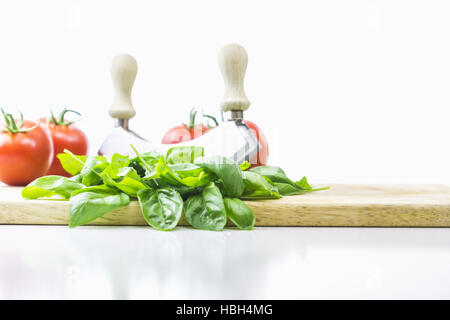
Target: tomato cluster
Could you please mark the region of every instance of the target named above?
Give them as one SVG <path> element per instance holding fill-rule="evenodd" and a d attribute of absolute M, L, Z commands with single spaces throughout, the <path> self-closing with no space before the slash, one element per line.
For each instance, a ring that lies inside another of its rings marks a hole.
<path fill-rule="evenodd" d="M 56 155 L 66 149 L 70 150 L 74 153 L 83 155 L 87 153 L 87 138 L 81 130 L 77 128 L 70 122 L 64 120 L 64 115 L 68 112 L 77 112 L 70 110 L 64 109 L 57 120 L 52 114 L 49 120 L 45 119 L 41 119 L 37 122 L 28 120 L 24 120 L 22 114 L 20 119 L 16 119 L 10 114 L 2 111 L 5 123 L 0 129 L 0 181 L 10 185 L 21 186 L 26 185 L 37 178 L 44 175 L 61 175 L 68 176 L 68 173 L 63 170 Z"/>

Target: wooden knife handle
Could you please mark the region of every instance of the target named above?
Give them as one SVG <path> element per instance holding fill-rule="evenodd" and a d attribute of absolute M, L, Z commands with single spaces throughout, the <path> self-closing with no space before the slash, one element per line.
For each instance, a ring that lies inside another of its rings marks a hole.
<path fill-rule="evenodd" d="M 241 45 L 235 44 L 228 44 L 221 48 L 218 59 L 219 65 L 224 81 L 225 92 L 221 102 L 221 111 L 244 111 L 249 108 L 250 102 L 246 96 L 243 83 L 248 61 L 248 56 L 246 50 Z"/>
<path fill-rule="evenodd" d="M 130 54 L 119 54 L 113 58 L 111 65 L 111 75 L 114 88 L 114 99 L 109 112 L 110 116 L 116 119 L 129 119 L 135 116 L 135 111 L 132 104 L 131 97 L 131 93 L 137 72 L 137 62 Z"/>

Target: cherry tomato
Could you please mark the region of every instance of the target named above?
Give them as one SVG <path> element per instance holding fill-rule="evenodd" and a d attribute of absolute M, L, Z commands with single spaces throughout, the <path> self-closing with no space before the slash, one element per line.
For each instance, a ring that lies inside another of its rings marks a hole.
<path fill-rule="evenodd" d="M 57 156 L 58 154 L 63 152 L 66 149 L 77 155 L 86 155 L 88 150 L 88 141 L 86 135 L 71 122 L 64 121 L 64 115 L 68 112 L 73 112 L 79 115 L 76 111 L 64 109 L 57 120 L 53 115 L 48 120 L 44 118 L 39 120 L 40 124 L 49 132 L 53 142 L 53 161 L 46 175 L 57 175 L 69 177 L 72 176 L 64 170 Z"/>
<path fill-rule="evenodd" d="M 175 144 L 192 140 L 204 134 L 214 127 L 210 127 L 202 124 L 195 124 L 195 120 L 197 113 L 198 113 L 196 109 L 192 109 L 190 113 L 190 118 L 189 125 L 184 124 L 179 126 L 174 127 L 167 131 L 164 135 L 161 144 Z M 217 126 L 218 124 L 217 120 L 214 117 L 207 115 L 202 116 L 212 119 Z"/>
<path fill-rule="evenodd" d="M 46 174 L 51 164 L 53 157 L 53 148 L 52 141 L 48 133 L 35 122 L 27 120 L 23 120 L 22 116 L 20 120 L 15 120 L 11 115 L 3 112 L 6 123 L 0 132 L 0 180 L 8 185 L 23 186 Z"/>
<path fill-rule="evenodd" d="M 269 148 L 267 140 L 262 131 L 256 124 L 248 120 L 243 120 L 243 121 L 255 135 L 260 144 L 260 149 L 257 154 L 257 155 L 253 157 L 250 161 L 251 167 L 253 167 L 267 165 L 269 154 Z"/>

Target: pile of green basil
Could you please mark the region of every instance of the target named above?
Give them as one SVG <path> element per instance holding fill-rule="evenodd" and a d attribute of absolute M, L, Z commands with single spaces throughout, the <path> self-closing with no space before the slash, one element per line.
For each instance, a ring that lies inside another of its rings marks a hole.
<path fill-rule="evenodd" d="M 195 228 L 207 230 L 223 230 L 228 219 L 240 229 L 247 230 L 252 229 L 255 223 L 254 213 L 242 200 L 278 199 L 285 195 L 301 194 L 325 189 L 313 189 L 304 178 L 296 182 L 289 179 L 281 168 L 270 166 L 250 168 L 248 161 L 240 165 L 227 158 L 218 156 L 205 157 L 203 147 L 174 147 L 164 155 L 154 152 L 139 154 L 133 147 L 137 155 L 135 159 L 115 153 L 110 159 L 102 156 L 77 156 L 67 151 L 57 155 L 64 169 L 74 177 L 69 178 L 58 176 L 45 176 L 37 179 L 23 189 L 22 194 L 24 199 L 57 198 L 68 199 L 70 203 L 70 218 L 69 227 L 73 228 L 92 221 L 106 213 L 129 204 L 131 199 L 138 199 L 143 216 L 149 225 L 158 230 L 171 230 L 176 227 L 183 214 L 188 222 Z"/>

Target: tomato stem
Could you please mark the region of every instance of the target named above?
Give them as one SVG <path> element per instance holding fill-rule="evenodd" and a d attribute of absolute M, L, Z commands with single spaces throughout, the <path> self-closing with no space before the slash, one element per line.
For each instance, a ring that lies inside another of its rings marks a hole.
<path fill-rule="evenodd" d="M 196 123 L 195 121 L 198 114 L 198 111 L 195 107 L 191 109 L 189 116 L 189 123 L 187 126 L 185 123 L 185 126 L 189 129 L 191 129 L 195 127 Z M 219 124 L 217 120 L 214 116 L 205 114 L 203 114 L 202 117 L 212 119 L 216 127 L 217 126 L 220 125 Z M 209 124 L 208 127 L 210 127 Z"/>
<path fill-rule="evenodd" d="M 64 118 L 66 113 L 71 112 L 76 114 L 79 116 L 81 116 L 82 115 L 78 112 L 77 111 L 65 108 L 61 111 L 61 112 L 58 117 L 58 120 L 54 115 L 52 109 L 51 111 L 51 115 L 49 121 L 57 125 L 62 126 L 68 126 L 75 122 L 73 121 L 65 121 L 65 119 Z"/>
<path fill-rule="evenodd" d="M 215 117 L 210 115 L 204 114 L 203 117 L 208 118 L 212 120 L 213 120 L 213 121 L 215 125 L 216 126 L 220 125 L 219 124 L 216 118 Z"/>
<path fill-rule="evenodd" d="M 192 108 L 190 112 L 189 121 L 189 123 L 188 128 L 190 129 L 194 127 L 195 125 L 195 119 L 198 112 L 196 109 L 197 108 Z"/>
<path fill-rule="evenodd" d="M 24 120 L 23 115 L 20 111 L 20 118 L 16 123 L 16 121 L 11 113 L 7 113 L 1 108 L 2 113 L 5 121 L 5 129 L 1 129 L 0 131 L 4 132 L 8 132 L 13 134 L 18 133 L 24 133 L 32 130 L 36 128 L 39 124 L 40 123 L 36 123 L 36 125 L 30 128 L 24 128 L 23 125 Z"/>

